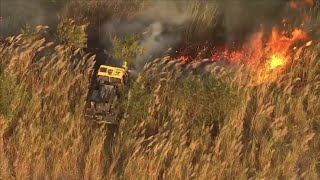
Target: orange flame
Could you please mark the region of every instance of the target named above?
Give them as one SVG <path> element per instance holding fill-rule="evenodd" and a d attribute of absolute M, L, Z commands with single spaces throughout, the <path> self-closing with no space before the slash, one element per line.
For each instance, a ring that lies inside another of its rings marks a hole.
<path fill-rule="evenodd" d="M 314 0 L 291 0 L 289 3 L 290 7 L 295 10 L 297 10 L 301 8 L 306 5 L 311 6 L 313 6 L 314 2 Z"/>
<path fill-rule="evenodd" d="M 314 0 L 304 0 L 304 2 L 310 6 L 312 6 L 314 4 Z"/>
<path fill-rule="evenodd" d="M 281 70 L 293 59 L 293 49 L 295 49 L 300 41 L 304 41 L 308 39 L 308 34 L 301 29 L 296 29 L 289 33 L 283 31 L 281 32 L 278 28 L 274 27 L 267 42 L 263 41 L 264 33 L 263 28 L 248 42 L 243 46 L 241 50 L 235 51 L 224 50 L 221 53 L 217 52 L 212 53 L 212 60 L 227 60 L 231 62 L 246 62 L 253 66 L 262 67 L 258 69 L 257 73 L 259 74 L 254 81 L 259 84 L 267 81 L 271 81 L 275 79 L 278 75 Z M 313 43 L 311 40 L 304 45 L 309 46 Z"/>
<path fill-rule="evenodd" d="M 269 63 L 269 69 L 274 69 L 280 66 L 281 66 L 285 65 L 286 61 L 285 57 L 284 57 L 281 55 L 277 54 L 273 54 Z"/>
<path fill-rule="evenodd" d="M 181 56 L 179 59 L 179 60 L 184 61 L 189 61 L 189 58 L 186 56 Z"/>
<path fill-rule="evenodd" d="M 289 34 L 285 32 L 280 32 L 275 26 L 272 31 L 268 41 L 266 43 L 263 41 L 264 33 L 263 27 L 252 39 L 243 46 L 241 50 L 235 51 L 231 51 L 227 49 L 223 51 L 217 51 L 216 49 L 212 51 L 212 57 L 211 57 L 214 61 L 219 60 L 226 60 L 232 62 L 238 62 L 245 61 L 251 64 L 260 64 L 263 57 L 270 59 L 269 62 L 273 59 L 285 59 L 283 62 L 287 62 L 290 58 L 291 52 L 293 48 L 299 41 L 303 41 L 308 39 L 307 33 L 300 29 L 296 29 L 291 33 Z M 281 65 L 285 65 L 285 63 L 281 63 Z"/>
<path fill-rule="evenodd" d="M 298 49 L 299 46 L 303 46 L 307 47 L 312 45 L 313 42 L 309 39 L 308 35 L 306 32 L 299 28 L 294 29 L 292 32 L 281 31 L 278 27 L 273 27 L 271 32 L 268 37 L 262 25 L 261 30 L 258 32 L 238 50 L 231 50 L 227 48 L 215 48 L 211 50 L 211 59 L 214 61 L 218 61 L 222 60 L 232 62 L 248 63 L 250 66 L 257 67 L 256 76 L 255 83 L 259 84 L 268 81 L 273 81 L 279 74 L 283 72 L 283 68 L 293 60 L 293 55 L 294 51 Z M 298 9 L 305 5 L 309 5 L 310 6 L 314 4 L 314 0 L 291 0 L 289 4 L 291 8 Z M 197 51 L 197 58 L 201 58 L 207 51 L 208 49 L 207 47 Z M 186 61 L 192 61 L 191 56 L 181 56 L 179 60 Z M 311 19 L 311 15 L 306 15 L 303 17 L 305 22 L 309 22 Z M 284 27 L 287 27 L 288 19 L 284 18 L 282 22 L 284 25 Z"/>
<path fill-rule="evenodd" d="M 305 15 L 304 17 L 304 21 L 308 23 L 311 21 L 311 15 Z"/>
<path fill-rule="evenodd" d="M 312 45 L 313 41 L 311 41 L 313 40 L 309 41 L 306 43 L 306 47 L 308 47 Z"/>

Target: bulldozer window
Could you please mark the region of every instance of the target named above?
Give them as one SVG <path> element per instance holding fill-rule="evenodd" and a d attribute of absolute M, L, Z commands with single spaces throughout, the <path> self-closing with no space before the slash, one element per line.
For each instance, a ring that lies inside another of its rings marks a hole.
<path fill-rule="evenodd" d="M 100 68 L 100 72 L 107 72 L 107 68 Z"/>
<path fill-rule="evenodd" d="M 116 83 L 121 83 L 121 80 L 116 78 L 112 78 L 109 80 L 113 83 L 118 84 Z"/>
<path fill-rule="evenodd" d="M 120 74 L 120 71 L 116 71 L 115 74 L 117 76 L 121 75 Z"/>

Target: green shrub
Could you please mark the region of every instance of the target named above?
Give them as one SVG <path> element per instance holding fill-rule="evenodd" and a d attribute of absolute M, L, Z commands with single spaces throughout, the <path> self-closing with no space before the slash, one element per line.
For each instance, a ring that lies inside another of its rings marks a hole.
<path fill-rule="evenodd" d="M 129 66 L 133 65 L 134 62 L 137 56 L 143 53 L 143 49 L 140 44 L 140 36 L 136 34 L 129 34 L 124 37 L 120 37 L 116 36 L 112 39 L 113 48 L 112 49 L 112 54 L 115 59 L 122 62 L 124 61 L 128 62 Z"/>
<path fill-rule="evenodd" d="M 136 82 L 135 81 L 132 85 L 132 86 L 129 93 L 129 99 L 127 111 L 127 116 L 130 120 L 130 122 L 135 123 L 141 120 L 146 118 L 148 114 L 148 109 L 151 96 L 151 92 L 149 92 L 138 83 Z"/>
<path fill-rule="evenodd" d="M 182 86 L 177 87 L 176 92 L 178 97 L 178 101 L 181 105 L 185 105 L 189 108 L 198 113 L 195 118 L 202 120 L 206 120 L 211 121 L 212 119 L 223 120 L 227 115 L 230 110 L 232 110 L 227 107 L 232 107 L 236 105 L 235 96 L 232 92 L 230 88 L 220 80 L 212 78 L 207 78 L 199 76 L 189 76 L 182 84 Z"/>
<path fill-rule="evenodd" d="M 58 24 L 57 31 L 57 38 L 59 42 L 65 45 L 74 49 L 78 49 L 78 48 L 82 49 L 87 47 L 87 39 L 88 39 L 87 35 L 86 30 L 89 24 L 77 25 L 74 20 L 70 19 L 61 19 L 60 23 Z"/>
<path fill-rule="evenodd" d="M 14 99 L 16 91 L 16 83 L 14 79 L 14 78 L 11 77 L 6 75 L 0 75 L 1 82 L 0 85 L 0 115 L 5 116 L 10 116 L 12 112 L 12 103 Z M 2 74 L 2 70 L 0 73 Z"/>

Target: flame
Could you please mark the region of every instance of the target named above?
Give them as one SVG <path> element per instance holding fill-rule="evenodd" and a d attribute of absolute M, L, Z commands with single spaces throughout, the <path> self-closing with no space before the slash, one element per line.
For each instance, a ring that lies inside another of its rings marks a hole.
<path fill-rule="evenodd" d="M 311 41 L 313 40 L 309 41 L 306 43 L 306 47 L 308 47 L 312 45 L 313 41 Z"/>
<path fill-rule="evenodd" d="M 304 0 L 304 2 L 310 6 L 312 6 L 314 4 L 314 0 Z"/>
<path fill-rule="evenodd" d="M 273 54 L 269 63 L 269 69 L 274 69 L 280 66 L 282 66 L 286 64 L 286 58 L 281 55 L 277 54 Z"/>
<path fill-rule="evenodd" d="M 305 15 L 304 17 L 304 21 L 308 23 L 311 22 L 311 15 Z"/>
<path fill-rule="evenodd" d="M 304 40 L 308 38 L 307 33 L 300 29 L 296 29 L 291 33 L 291 37 L 289 37 L 283 34 L 287 34 L 284 32 L 282 32 L 282 36 L 280 33 L 277 28 L 274 27 L 272 31 L 272 34 L 270 39 L 268 45 L 272 50 L 274 52 L 280 53 L 281 55 L 285 56 L 288 54 L 289 50 L 294 44 L 296 42 L 301 41 L 299 40 Z"/>
<path fill-rule="evenodd" d="M 234 51 L 227 49 L 215 48 L 211 50 L 211 57 L 212 61 L 227 61 L 231 63 L 238 62 L 243 63 L 245 62 L 254 68 L 251 69 L 257 69 L 255 78 L 253 78 L 253 84 L 257 85 L 263 83 L 273 81 L 279 76 L 284 68 L 289 63 L 293 60 L 293 54 L 300 42 L 305 42 L 305 46 L 310 46 L 313 42 L 309 40 L 307 43 L 308 37 L 306 32 L 301 29 L 296 28 L 292 32 L 280 31 L 278 27 L 273 27 L 268 39 L 263 37 L 267 37 L 266 36 L 263 26 L 262 25 L 260 31 L 258 32 L 238 50 Z M 208 48 L 208 46 L 197 52 L 197 58 L 201 58 L 200 55 L 205 53 Z M 188 61 L 192 61 L 192 58 L 189 56 L 181 56 L 179 60 Z"/>
<path fill-rule="evenodd" d="M 266 31 L 262 24 L 260 30 L 244 43 L 242 47 L 232 50 L 228 48 L 215 47 L 212 49 L 205 47 L 200 50 L 196 49 L 196 57 L 185 55 L 181 56 L 180 60 L 189 62 L 195 59 L 200 59 L 204 56 L 208 55 L 208 50 L 211 55 L 211 61 L 226 61 L 232 63 L 245 63 L 253 67 L 255 76 L 253 79 L 255 85 L 267 82 L 271 82 L 284 72 L 285 67 L 293 61 L 294 54 L 297 49 L 302 46 L 308 47 L 312 45 L 313 41 L 309 39 L 308 34 L 302 29 L 297 27 L 291 31 L 284 31 L 283 28 L 289 27 L 289 18 L 282 18 L 283 27 L 274 26 L 270 32 Z M 305 5 L 310 6 L 314 4 L 314 0 L 291 0 L 289 4 L 291 8 L 298 9 Z M 306 22 L 311 22 L 311 17 L 309 14 L 301 17 Z"/>
<path fill-rule="evenodd" d="M 290 34 L 284 31 L 280 32 L 278 28 L 274 27 L 267 42 L 263 41 L 264 33 L 263 28 L 249 41 L 239 50 L 233 51 L 226 49 L 222 51 L 217 49 L 213 49 L 211 53 L 211 59 L 214 61 L 222 60 L 226 60 L 232 62 L 238 62 L 245 61 L 251 64 L 260 64 L 264 56 L 268 59 L 267 63 L 272 64 L 277 64 L 276 66 L 282 66 L 286 64 L 290 59 L 292 49 L 296 49 L 296 44 L 301 41 L 304 41 L 308 39 L 308 34 L 301 29 L 295 29 Z M 308 42 L 306 46 L 311 45 L 312 42 Z M 278 63 L 281 61 L 283 63 Z M 272 65 L 271 68 L 275 66 Z M 272 63 L 269 62 L 272 61 Z"/>
<path fill-rule="evenodd" d="M 259 74 L 254 80 L 256 85 L 263 83 L 268 82 L 274 81 L 280 75 L 282 70 L 293 58 L 293 54 L 292 50 L 297 49 L 296 45 L 301 41 L 304 41 L 308 39 L 308 34 L 301 29 L 296 29 L 291 33 L 283 32 L 285 31 L 279 32 L 278 28 L 274 27 L 268 42 L 266 45 L 266 49 L 268 49 L 265 55 L 267 58 L 265 65 L 259 70 Z M 257 61 L 256 57 L 253 58 Z M 306 43 L 309 44 L 311 43 Z"/>
<path fill-rule="evenodd" d="M 314 5 L 314 0 L 291 0 L 289 3 L 289 5 L 292 9 L 297 10 L 305 6 L 305 5 L 312 6 Z"/>
<path fill-rule="evenodd" d="M 187 56 L 181 56 L 179 59 L 179 60 L 189 62 L 190 60 L 191 59 Z"/>

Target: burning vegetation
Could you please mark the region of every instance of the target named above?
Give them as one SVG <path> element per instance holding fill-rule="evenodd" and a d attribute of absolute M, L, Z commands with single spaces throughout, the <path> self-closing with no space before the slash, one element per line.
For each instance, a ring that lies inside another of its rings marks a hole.
<path fill-rule="evenodd" d="M 293 60 L 294 55 L 299 49 L 311 46 L 313 42 L 310 38 L 306 29 L 306 24 L 310 23 L 311 12 L 301 14 L 305 17 L 302 24 L 300 24 L 296 27 L 288 28 L 287 20 L 284 16 L 281 26 L 274 25 L 269 32 L 266 32 L 263 24 L 260 25 L 260 30 L 249 37 L 247 41 L 245 41 L 241 47 L 234 50 L 234 48 L 229 48 L 217 47 L 214 45 L 210 47 L 205 47 L 198 51 L 197 57 L 193 57 L 186 55 L 182 55 L 177 59 L 188 62 L 201 59 L 208 58 L 213 61 L 226 61 L 232 63 L 246 64 L 252 67 L 257 74 L 257 78 L 254 83 L 260 84 L 269 81 L 275 80 L 275 73 L 279 75 L 280 71 L 286 68 Z M 301 1 L 293 0 L 288 2 L 292 10 L 296 11 L 308 8 L 314 5 L 313 0 L 307 0 Z M 202 55 L 207 51 L 211 52 L 209 57 L 207 57 Z"/>
<path fill-rule="evenodd" d="M 157 2 L 146 0 L 126 1 L 98 1 L 80 0 L 76 1 L 54 0 L 44 4 L 59 3 L 59 9 L 71 10 L 59 14 L 64 17 L 56 27 L 39 26 L 35 29 L 25 27 L 21 34 L 0 40 L 0 179 L 283 179 L 320 179 L 320 37 L 320 2 L 308 0 L 281 1 L 277 0 L 261 0 L 251 4 L 246 0 L 240 0 L 202 1 L 163 0 Z M 129 69 L 136 67 L 136 63 L 143 66 L 137 74 L 137 79 L 130 77 L 128 83 L 129 93 L 122 97 L 128 100 L 118 105 L 125 111 L 118 128 L 97 124 L 84 118 L 85 102 L 96 63 L 118 63 L 123 60 L 128 61 Z M 7 16 L 0 20 L 0 26 L 9 22 Z M 17 4 L 24 4 L 22 0 L 16 0 Z M 7 7 L 7 12 L 16 12 Z"/>

